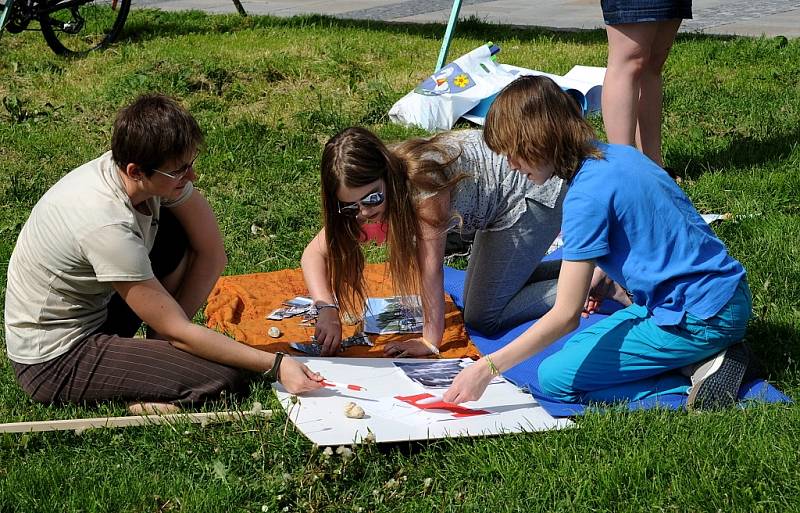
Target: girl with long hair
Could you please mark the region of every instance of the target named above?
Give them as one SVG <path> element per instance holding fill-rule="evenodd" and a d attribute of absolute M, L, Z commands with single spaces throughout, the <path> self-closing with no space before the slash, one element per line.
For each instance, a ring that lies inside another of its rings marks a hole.
<path fill-rule="evenodd" d="M 540 265 L 540 261 L 559 231 L 561 203 L 566 189 L 558 177 L 538 187 L 510 170 L 505 159 L 487 149 L 479 130 L 458 131 L 404 141 L 390 147 L 365 128 L 348 128 L 331 138 L 324 148 L 321 165 L 322 205 L 325 228 L 306 246 L 301 263 L 308 288 L 319 312 L 315 335 L 327 356 L 336 352 L 341 340 L 340 311 L 358 319 L 363 313 L 366 292 L 363 275 L 364 259 L 360 246 L 375 224 L 385 232 L 390 273 L 399 295 L 421 295 L 424 318 L 422 337 L 407 342 L 387 344 L 387 356 L 420 356 L 437 352 L 444 330 L 443 260 L 447 232 L 476 234 L 465 281 L 465 323 L 489 334 L 547 312 L 554 297 L 558 267 L 551 264 Z"/>

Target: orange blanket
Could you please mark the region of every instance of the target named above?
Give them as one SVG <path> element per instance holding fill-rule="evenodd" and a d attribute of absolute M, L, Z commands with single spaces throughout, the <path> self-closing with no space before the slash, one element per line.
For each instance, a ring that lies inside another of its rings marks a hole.
<path fill-rule="evenodd" d="M 208 327 L 227 334 L 239 341 L 265 351 L 281 351 L 297 354 L 301 353 L 288 348 L 290 342 L 310 342 L 314 327 L 300 326 L 301 316 L 276 321 L 265 319 L 270 313 L 281 306 L 282 302 L 294 297 L 308 294 L 300 269 L 290 269 L 275 272 L 221 277 L 210 294 L 205 312 Z M 445 333 L 440 349 L 442 357 L 449 358 L 469 357 L 476 358 L 481 355 L 467 335 L 461 313 L 448 296 L 446 300 Z M 368 297 L 385 297 L 394 295 L 387 266 L 383 264 L 371 264 L 366 266 L 365 273 Z M 346 357 L 383 357 L 383 347 L 387 342 L 411 338 L 415 335 L 370 335 L 375 347 L 354 346 L 339 354 Z M 277 339 L 272 338 L 266 333 L 271 326 L 277 326 L 283 334 Z M 352 336 L 359 326 L 347 326 L 343 324 L 343 337 Z"/>

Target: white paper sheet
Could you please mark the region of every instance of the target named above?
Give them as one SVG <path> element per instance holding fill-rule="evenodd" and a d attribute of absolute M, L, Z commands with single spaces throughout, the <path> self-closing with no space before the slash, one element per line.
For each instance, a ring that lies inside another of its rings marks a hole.
<path fill-rule="evenodd" d="M 510 77 L 516 77 L 526 75 L 537 75 L 549 77 L 572 96 L 585 108 L 586 114 L 599 113 L 601 108 L 602 85 L 607 68 L 576 65 L 566 74 L 562 76 L 531 69 L 505 64 L 499 64 L 498 67 Z M 485 125 L 485 117 L 496 94 L 484 99 L 474 108 L 461 117 L 480 126 Z"/>
<path fill-rule="evenodd" d="M 371 431 L 377 443 L 433 439 L 448 437 L 495 435 L 505 433 L 530 432 L 563 428 L 574 424 L 567 419 L 555 419 L 539 406 L 533 398 L 509 382 L 492 384 L 480 400 L 462 405 L 469 408 L 489 410 L 490 414 L 456 419 L 451 413 L 438 410 L 422 410 L 393 399 L 394 396 L 427 393 L 441 395 L 441 389 L 428 389 L 408 379 L 402 371 L 393 365 L 393 360 L 382 358 L 320 358 L 300 357 L 296 359 L 306 364 L 313 370 L 319 372 L 328 380 L 359 385 L 367 388 L 365 392 L 326 388 L 298 397 L 298 403 L 292 403 L 291 397 L 280 384 L 274 385 L 278 398 L 297 428 L 314 443 L 320 446 L 362 443 Z M 366 414 L 363 419 L 349 419 L 344 414 L 344 405 L 349 402 L 354 402 L 363 408 Z M 430 361 L 404 359 L 401 361 Z"/>

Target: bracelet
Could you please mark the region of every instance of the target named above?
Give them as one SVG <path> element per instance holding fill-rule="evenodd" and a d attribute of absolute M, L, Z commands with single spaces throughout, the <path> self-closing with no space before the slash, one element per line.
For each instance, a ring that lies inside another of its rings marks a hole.
<path fill-rule="evenodd" d="M 499 376 L 500 372 L 489 355 L 488 354 L 484 356 L 484 357 L 487 363 L 487 365 L 489 369 L 492 376 Z"/>
<path fill-rule="evenodd" d="M 264 377 L 269 383 L 273 383 L 278 381 L 279 377 L 280 366 L 285 353 L 279 351 L 275 353 L 275 357 L 273 365 L 269 370 L 263 373 Z"/>
<path fill-rule="evenodd" d="M 336 304 L 332 303 L 318 303 L 320 304 L 315 304 L 314 306 L 318 312 L 323 309 L 328 308 L 332 308 L 337 310 L 338 312 L 339 308 L 340 307 Z"/>
<path fill-rule="evenodd" d="M 436 346 L 427 340 L 423 337 L 421 337 L 421 340 L 425 346 L 429 349 L 432 355 L 436 355 L 436 356 L 440 355 L 440 352 L 437 346 Z"/>

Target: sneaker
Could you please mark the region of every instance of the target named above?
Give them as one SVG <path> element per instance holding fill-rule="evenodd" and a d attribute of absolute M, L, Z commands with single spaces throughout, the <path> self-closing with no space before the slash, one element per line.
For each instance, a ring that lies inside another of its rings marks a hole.
<path fill-rule="evenodd" d="M 733 345 L 701 364 L 694 372 L 691 377 L 692 386 L 690 388 L 686 407 L 691 410 L 707 410 L 718 409 L 730 406 L 736 402 L 740 386 L 749 362 L 749 352 L 741 342 Z"/>

